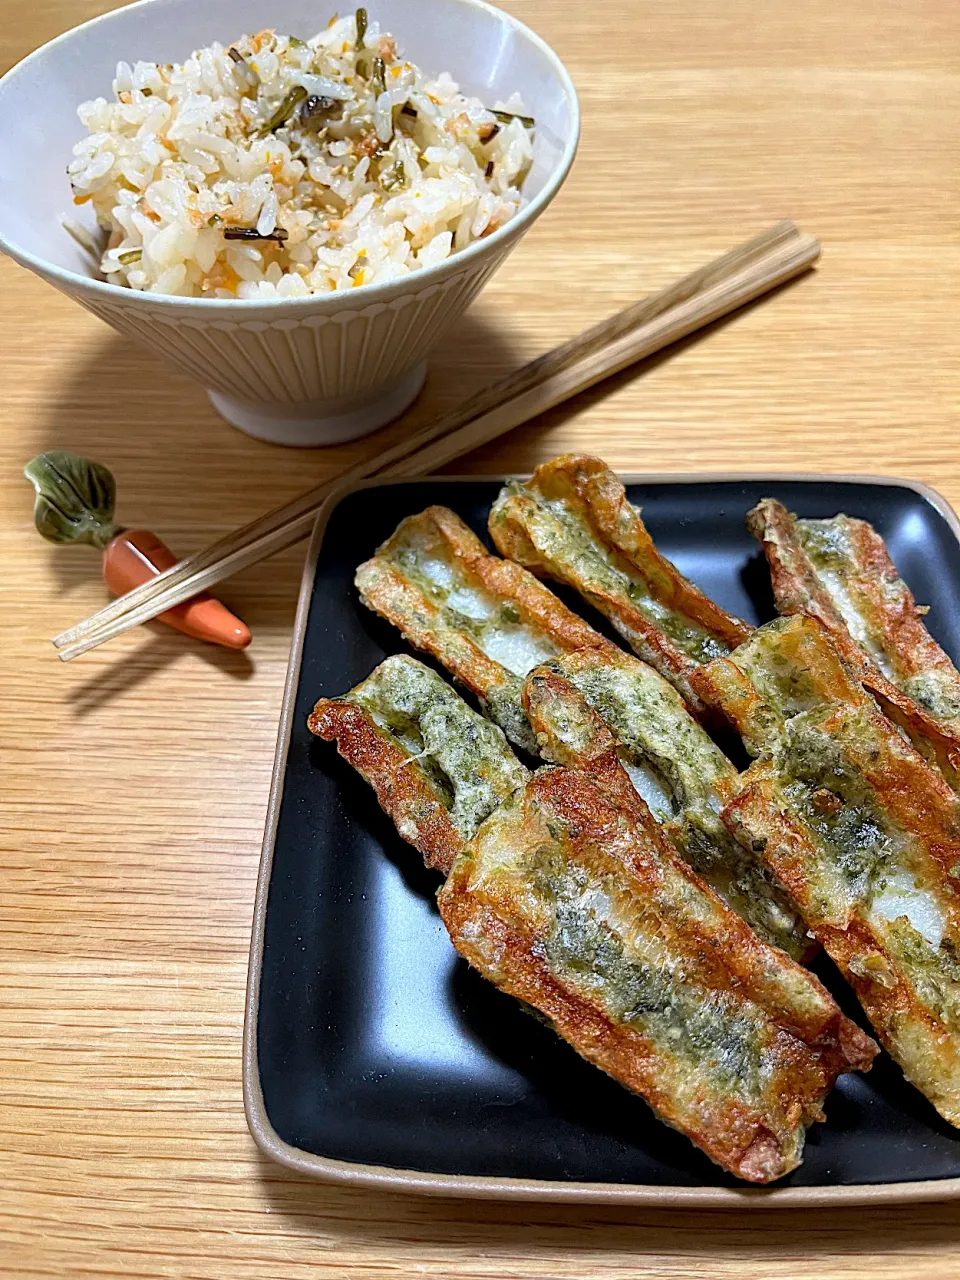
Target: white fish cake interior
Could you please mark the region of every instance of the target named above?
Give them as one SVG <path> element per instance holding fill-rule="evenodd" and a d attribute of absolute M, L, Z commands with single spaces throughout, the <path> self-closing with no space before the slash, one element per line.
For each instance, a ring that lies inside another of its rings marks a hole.
<path fill-rule="evenodd" d="M 820 624 L 801 614 L 764 626 L 726 662 L 744 673 L 763 702 L 764 714 L 754 720 L 768 729 L 756 744 L 761 758 L 743 777 L 743 787 L 723 812 L 724 821 L 745 845 L 757 851 L 790 891 L 809 927 L 854 986 L 879 1035 L 907 1075 L 953 1124 L 960 1123 L 960 802 L 939 773 L 924 760 L 843 667 Z"/>
<path fill-rule="evenodd" d="M 519 565 L 490 554 L 470 528 L 450 509 L 435 506 L 404 519 L 371 559 L 359 566 L 355 579 L 363 602 L 393 623 L 414 646 L 431 654 L 478 697 L 486 713 L 500 725 L 512 742 L 535 755 L 536 745 L 522 706 L 522 681 L 529 670 L 560 653 L 582 647 L 617 648 L 567 608 L 550 590 Z"/>
<path fill-rule="evenodd" d="M 400 541 L 388 553 L 409 579 L 417 584 L 442 613 L 448 624 L 468 634 L 485 654 L 515 675 L 523 678 L 532 667 L 558 654 L 562 650 L 547 633 L 523 617 L 516 604 L 494 594 L 477 581 L 447 544 L 438 542 L 425 553 L 418 541 L 411 540 L 406 543 Z"/>

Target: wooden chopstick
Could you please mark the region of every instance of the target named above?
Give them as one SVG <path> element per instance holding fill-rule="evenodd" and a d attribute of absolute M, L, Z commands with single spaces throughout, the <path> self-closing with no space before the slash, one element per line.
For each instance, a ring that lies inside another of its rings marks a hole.
<path fill-rule="evenodd" d="M 371 476 L 399 478 L 424 473 L 442 465 L 745 304 L 808 269 L 819 256 L 819 243 L 783 222 L 648 299 L 644 299 L 534 361 L 382 453 L 362 462 L 173 566 L 170 570 L 113 602 L 53 641 L 66 662 L 304 537 L 309 532 L 316 511 L 333 491 Z"/>
<path fill-rule="evenodd" d="M 102 607 L 87 619 L 53 639 L 54 647 L 61 649 L 91 634 L 202 570 L 225 561 L 236 550 L 272 536 L 300 518 L 309 519 L 334 489 L 382 471 L 445 433 L 452 432 L 583 357 L 590 355 L 626 332 L 697 295 L 701 291 L 758 261 L 761 257 L 797 239 L 801 235 L 794 224 L 784 220 L 652 296 L 642 299 L 534 360 L 467 400 L 463 405 L 429 423 L 382 454 L 372 456 L 271 511 L 181 561 L 153 579 Z M 290 543 L 282 540 L 264 554 L 272 554 Z"/>
<path fill-rule="evenodd" d="M 439 417 L 382 454 L 370 456 L 343 473 L 324 482 L 181 561 L 153 579 L 109 603 L 83 622 L 54 638 L 54 646 L 60 649 L 89 634 L 228 555 L 235 549 L 265 537 L 303 516 L 310 517 L 335 488 L 379 472 L 442 434 L 462 426 L 581 357 L 589 355 L 633 327 L 650 320 L 720 280 L 748 266 L 766 254 L 800 237 L 794 223 L 781 222 L 651 297 L 640 300 L 510 374 L 491 387 L 485 389 L 448 414 Z"/>

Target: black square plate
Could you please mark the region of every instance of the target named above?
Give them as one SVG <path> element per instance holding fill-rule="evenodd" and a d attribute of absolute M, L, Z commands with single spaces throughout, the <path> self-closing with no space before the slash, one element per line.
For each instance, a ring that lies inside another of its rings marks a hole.
<path fill-rule="evenodd" d="M 826 1104 L 827 1122 L 810 1129 L 803 1165 L 774 1189 L 743 1189 L 683 1138 L 656 1120 L 645 1104 L 598 1071 L 459 960 L 447 938 L 433 901 L 439 882 L 381 813 L 367 785 L 305 726 L 317 697 L 343 693 L 404 644 L 397 632 L 361 606 L 352 584 L 354 570 L 404 517 L 436 502 L 453 507 L 481 536 L 500 481 L 445 478 L 362 487 L 322 512 L 308 558 L 288 677 L 254 923 L 245 1036 L 244 1083 L 248 1122 L 262 1150 L 290 1166 L 328 1179 L 448 1194 L 584 1200 L 774 1204 L 960 1197 L 960 1134 L 943 1121 L 884 1054 L 868 1076 L 844 1076 Z M 846 512 L 875 524 L 918 601 L 934 604 L 927 623 L 952 656 L 960 656 L 960 527 L 951 509 L 933 492 L 904 482 L 829 478 L 642 478 L 627 483 L 660 549 L 724 608 L 758 624 L 774 615 L 764 563 L 744 524 L 745 511 L 765 495 L 810 518 Z M 846 1011 L 860 1020 L 858 1006 L 837 974 L 825 963 L 820 972 Z M 606 625 L 578 602 L 569 601 L 596 625 Z"/>

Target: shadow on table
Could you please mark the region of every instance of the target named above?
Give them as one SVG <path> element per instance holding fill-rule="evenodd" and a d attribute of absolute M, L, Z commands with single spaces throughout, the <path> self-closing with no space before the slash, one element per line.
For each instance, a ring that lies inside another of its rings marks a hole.
<path fill-rule="evenodd" d="M 403 417 L 377 435 L 330 449 L 291 449 L 257 440 L 231 427 L 212 408 L 202 387 L 147 349 L 105 327 L 98 330 L 85 361 L 48 406 L 31 450 L 66 449 L 90 456 L 114 469 L 118 486 L 117 519 L 132 527 L 155 528 L 178 552 L 190 551 L 202 539 L 219 535 L 317 483 L 390 442 L 504 375 L 522 361 L 513 333 L 499 334 L 479 313 L 466 315 L 434 351 L 424 392 Z M 50 547 L 52 562 L 64 592 L 100 575 L 98 557 L 89 547 Z"/>
<path fill-rule="evenodd" d="M 260 442 L 232 428 L 215 413 L 200 386 L 141 346 L 104 327 L 76 374 L 50 404 L 31 451 L 61 448 L 83 453 L 112 467 L 118 482 L 117 517 L 122 524 L 156 530 L 175 551 L 184 555 L 322 480 L 372 450 L 367 440 L 331 451 L 289 449 Z M 149 624 L 138 646 L 121 640 L 118 660 L 100 668 L 80 689 L 72 710 L 81 717 L 191 654 L 198 655 L 214 671 L 242 681 L 255 673 L 257 639 L 272 631 L 290 636 L 302 572 L 303 545 L 254 566 L 219 586 L 215 593 L 249 625 L 255 636 L 250 652 L 238 653 L 199 643 L 160 624 Z M 407 426 L 411 431 L 440 411 L 498 378 L 521 362 L 510 334 L 501 337 L 478 315 L 467 315 L 438 347 L 424 393 L 399 423 L 383 432 L 391 441 Z M 77 588 L 101 580 L 100 556 L 89 546 L 43 547 L 38 538 L 38 552 L 47 554 L 64 603 L 63 628 L 80 620 L 76 609 L 66 603 Z M 25 487 L 23 509 L 28 510 L 29 496 Z"/>
<path fill-rule="evenodd" d="M 83 366 L 53 402 L 34 444 L 34 452 L 60 448 L 87 454 L 117 471 L 119 521 L 156 530 L 180 554 L 186 554 L 375 450 L 378 436 L 331 451 L 289 449 L 255 440 L 231 428 L 213 411 L 202 388 L 142 347 L 104 327 Z M 478 310 L 468 313 L 434 351 L 425 391 L 404 417 L 382 432 L 383 447 L 501 377 L 521 362 L 513 333 L 499 333 Z M 216 592 L 256 633 L 274 628 L 290 632 L 299 585 L 303 553 L 298 548 L 237 575 Z M 736 312 L 673 345 L 669 349 L 621 372 L 516 430 L 524 457 L 530 444 L 535 458 L 550 453 L 549 436 L 571 418 L 734 320 Z M 133 688 L 153 672 L 176 661 L 181 653 L 207 647 L 158 625 L 155 638 L 132 657 L 126 647 L 118 663 L 96 674 L 83 689 L 78 714 Z M 99 557 L 88 547 L 48 548 L 62 595 L 100 575 Z M 203 653 L 214 669 L 243 680 L 253 673 L 255 656 Z M 75 619 L 65 610 L 65 626 Z"/>
<path fill-rule="evenodd" d="M 554 1260 L 591 1251 L 669 1257 L 688 1256 L 692 1267 L 705 1251 L 728 1260 L 741 1257 L 750 1261 L 806 1258 L 810 1274 L 817 1274 L 814 1258 L 869 1253 L 872 1257 L 914 1250 L 933 1251 L 939 1246 L 960 1243 L 960 1224 L 953 1204 L 774 1210 L 734 1207 L 729 1210 L 658 1209 L 640 1206 L 554 1205 L 410 1196 L 324 1185 L 289 1172 L 258 1153 L 260 1186 L 272 1214 L 282 1214 L 290 1232 L 301 1238 L 311 1233 L 328 1239 L 335 1234 L 338 1246 L 410 1250 L 456 1248 L 460 1257 L 473 1249 L 489 1268 L 501 1254 L 506 1264 L 524 1250 L 541 1249 Z"/>
<path fill-rule="evenodd" d="M 100 670 L 72 690 L 70 696 L 70 711 L 75 718 L 83 718 L 134 689 L 152 677 L 190 656 L 201 659 L 210 670 L 241 681 L 249 680 L 255 672 L 256 665 L 249 651 L 237 651 L 195 641 L 159 623 L 150 623 L 145 630 L 150 634 L 150 639 L 132 652 L 125 651 L 122 661 L 113 662 L 106 670 Z"/>
<path fill-rule="evenodd" d="M 149 527 L 163 516 L 162 535 L 175 544 L 179 529 L 224 530 L 255 517 L 260 511 L 336 473 L 342 467 L 413 430 L 516 368 L 524 359 L 516 344 L 521 328 L 499 333 L 478 307 L 465 315 L 432 353 L 426 388 L 406 415 L 374 436 L 332 449 L 289 449 L 254 439 L 234 429 L 215 413 L 200 385 L 135 342 L 103 326 L 84 363 L 51 405 L 34 442 L 34 452 L 60 448 L 87 454 L 116 470 L 118 481 L 118 516 L 135 527 Z M 730 323 L 800 282 L 792 280 L 737 312 L 693 333 L 660 353 L 609 378 L 516 430 L 539 443 L 538 457 L 549 451 L 549 431 Z M 84 548 L 51 548 L 64 591 L 99 573 L 96 557 Z"/>

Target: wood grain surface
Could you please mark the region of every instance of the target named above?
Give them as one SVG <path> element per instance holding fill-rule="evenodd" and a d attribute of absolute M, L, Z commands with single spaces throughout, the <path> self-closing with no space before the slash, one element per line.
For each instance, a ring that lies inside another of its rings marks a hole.
<path fill-rule="evenodd" d="M 122 520 L 157 530 L 184 553 L 324 476 L 570 334 L 786 215 L 824 241 L 817 272 L 643 370 L 590 393 L 457 465 L 470 473 L 525 469 L 560 449 L 591 449 L 624 470 L 787 469 L 869 472 L 923 479 L 960 506 L 956 429 L 960 395 L 960 179 L 955 145 L 960 91 L 960 7 L 945 0 L 678 0 L 508 1 L 566 60 L 582 97 L 583 147 L 565 190 L 437 354 L 420 404 L 381 438 L 326 452 L 298 453 L 248 440 L 217 418 L 199 388 L 9 261 L 0 263 L 2 549 L 0 991 L 0 1274 L 20 1278 L 66 1276 L 296 1280 L 300 1277 L 596 1278 L 944 1280 L 960 1275 L 960 1211 L 956 1205 L 801 1213 L 665 1212 L 432 1201 L 329 1188 L 298 1179 L 261 1158 L 245 1130 L 240 1087 L 240 1046 L 248 936 L 270 771 L 302 548 L 242 574 L 221 594 L 254 628 L 255 644 L 245 655 L 212 650 L 152 626 L 63 667 L 47 640 L 104 599 L 94 552 L 47 547 L 34 533 L 22 462 L 44 447 L 82 449 L 116 470 Z M 1 66 L 108 5 L 89 0 L 2 1 Z"/>

